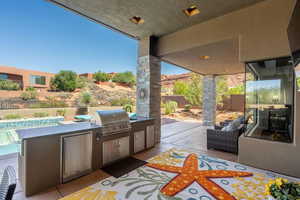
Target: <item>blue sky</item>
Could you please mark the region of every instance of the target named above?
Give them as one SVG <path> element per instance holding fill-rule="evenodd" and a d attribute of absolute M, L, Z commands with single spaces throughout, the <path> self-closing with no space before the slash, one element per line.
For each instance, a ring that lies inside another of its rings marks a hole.
<path fill-rule="evenodd" d="M 118 72 L 128 70 L 136 72 L 137 41 L 90 21 L 85 18 L 54 5 L 44 0 L 6 0 L 1 2 L 0 17 L 0 65 L 12 66 L 21 68 L 45 71 L 55 73 L 62 69 L 67 70 L 72 70 L 78 73 L 94 72 L 99 70 L 107 72 Z M 187 72 L 183 69 L 164 63 L 162 64 L 162 74 L 174 74 Z"/>

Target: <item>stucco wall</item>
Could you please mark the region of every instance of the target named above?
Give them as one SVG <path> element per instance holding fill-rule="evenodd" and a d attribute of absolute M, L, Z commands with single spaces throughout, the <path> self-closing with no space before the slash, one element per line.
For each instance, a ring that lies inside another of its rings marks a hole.
<path fill-rule="evenodd" d="M 295 103 L 294 142 L 290 144 L 257 139 L 243 136 L 240 137 L 239 142 L 239 162 L 257 167 L 274 171 L 297 177 L 300 177 L 300 92 L 296 92 L 295 99 Z"/>
<path fill-rule="evenodd" d="M 51 77 L 55 77 L 53 76 L 56 74 L 44 72 L 32 70 L 28 70 L 16 68 L 14 67 L 0 66 L 0 73 L 5 73 L 14 75 L 18 75 L 22 76 L 23 81 L 23 85 L 24 89 L 31 86 L 39 88 L 48 88 L 50 83 Z M 46 80 L 46 84 L 44 85 L 32 85 L 30 82 L 30 76 L 33 75 L 45 76 Z"/>
<path fill-rule="evenodd" d="M 296 2 L 295 0 L 267 0 L 262 2 L 238 11 L 214 19 L 162 37 L 159 41 L 159 55 L 162 56 L 205 45 L 232 38 L 239 38 L 239 45 L 240 61 L 242 62 L 258 60 L 286 56 L 290 54 L 287 33 L 287 29 L 290 17 Z M 239 162 L 257 167 L 271 170 L 290 175 L 300 177 L 300 161 L 299 157 L 300 153 L 300 94 L 296 92 L 295 109 L 295 116 L 294 143 L 291 144 L 262 140 L 241 136 L 239 143 Z"/>
<path fill-rule="evenodd" d="M 159 50 L 158 54 L 161 56 L 176 52 L 217 42 L 232 38 L 239 38 L 240 52 L 240 61 L 251 61 L 255 60 L 285 56 L 289 54 L 289 49 L 287 35 L 288 22 L 295 4 L 295 0 L 267 0 L 252 6 L 214 19 L 165 36 L 160 38 L 159 43 Z"/>

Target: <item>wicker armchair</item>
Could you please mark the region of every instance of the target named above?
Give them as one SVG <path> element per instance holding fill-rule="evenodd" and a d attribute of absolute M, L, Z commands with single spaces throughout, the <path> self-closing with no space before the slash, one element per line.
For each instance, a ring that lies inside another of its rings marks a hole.
<path fill-rule="evenodd" d="M 224 131 L 220 130 L 224 127 L 220 126 L 215 126 L 215 129 L 208 129 L 207 132 L 207 148 L 210 149 L 215 149 L 233 153 L 238 154 L 238 142 L 239 136 L 243 133 L 244 127 L 243 123 L 237 130 L 229 131 Z"/>

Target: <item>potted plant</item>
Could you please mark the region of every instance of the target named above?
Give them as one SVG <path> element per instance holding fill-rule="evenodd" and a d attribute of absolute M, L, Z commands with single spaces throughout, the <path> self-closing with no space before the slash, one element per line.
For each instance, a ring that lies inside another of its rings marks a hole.
<path fill-rule="evenodd" d="M 272 180 L 266 185 L 266 195 L 269 195 L 273 197 L 277 200 L 299 200 L 300 198 L 300 183 L 288 182 L 288 180 L 280 178 L 276 178 L 278 179 Z"/>

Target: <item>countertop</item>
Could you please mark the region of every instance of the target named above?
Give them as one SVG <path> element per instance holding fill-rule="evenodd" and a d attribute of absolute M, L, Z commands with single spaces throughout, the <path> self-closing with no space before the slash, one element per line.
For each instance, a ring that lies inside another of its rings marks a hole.
<path fill-rule="evenodd" d="M 81 131 L 88 131 L 96 129 L 101 128 L 101 125 L 98 125 L 92 124 L 88 122 L 77 122 L 79 123 L 70 124 L 66 124 L 54 126 L 45 127 L 37 128 L 22 129 L 16 130 L 16 132 L 21 140 L 23 140 L 40 137 L 47 136 L 55 135 L 59 135 Z M 147 118 L 139 117 L 138 118 L 137 120 L 130 120 L 130 123 L 134 123 L 152 120 L 155 120 L 151 118 Z"/>
<path fill-rule="evenodd" d="M 23 129 L 16 130 L 16 131 L 18 135 L 21 140 L 33 138 L 46 136 L 53 135 L 58 135 L 80 131 L 86 131 L 93 130 L 99 128 L 101 128 L 101 126 L 97 125 L 92 125 L 91 123 L 87 122 L 78 122 L 80 123 L 69 124 L 53 126 L 37 128 Z"/>

